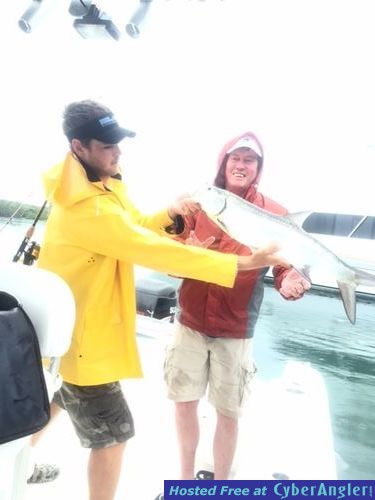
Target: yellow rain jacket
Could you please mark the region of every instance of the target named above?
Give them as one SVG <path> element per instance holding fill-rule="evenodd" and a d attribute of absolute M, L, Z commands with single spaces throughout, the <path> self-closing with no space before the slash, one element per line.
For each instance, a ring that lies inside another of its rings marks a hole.
<path fill-rule="evenodd" d="M 44 179 L 48 198 L 52 205 L 51 213 L 48 219 L 38 264 L 42 268 L 55 272 L 63 278 L 72 289 L 76 303 L 76 323 L 70 348 L 61 361 L 61 373 L 64 380 L 77 385 L 93 385 L 111 382 L 130 377 L 140 377 L 142 373 L 136 342 L 135 327 L 136 310 L 133 265 L 136 264 L 164 272 L 206 281 L 229 287 L 233 286 L 237 267 L 236 256 L 184 245 L 172 240 L 164 231 L 172 222 L 165 210 L 150 216 L 142 214 L 129 202 L 123 182 L 117 178 L 111 178 L 105 187 L 101 181 L 90 182 L 82 165 L 69 153 L 64 161 L 47 172 Z M 61 303 L 61 315 L 65 313 Z"/>

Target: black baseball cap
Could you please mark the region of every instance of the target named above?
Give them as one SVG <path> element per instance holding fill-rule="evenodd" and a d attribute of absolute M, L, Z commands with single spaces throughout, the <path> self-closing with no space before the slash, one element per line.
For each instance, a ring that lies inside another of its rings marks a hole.
<path fill-rule="evenodd" d="M 112 114 L 105 114 L 105 115 L 98 117 L 68 131 L 66 135 L 70 141 L 75 138 L 78 139 L 95 139 L 107 144 L 117 144 L 126 137 L 135 137 L 136 133 L 127 129 L 120 127 L 117 121 Z"/>

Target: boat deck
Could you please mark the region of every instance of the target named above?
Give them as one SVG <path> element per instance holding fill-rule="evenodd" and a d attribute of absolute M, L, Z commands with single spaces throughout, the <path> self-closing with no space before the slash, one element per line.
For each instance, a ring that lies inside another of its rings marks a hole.
<path fill-rule="evenodd" d="M 299 375 L 296 380 L 294 368 L 282 379 L 269 382 L 255 381 L 251 397 L 241 423 L 238 449 L 234 465 L 234 478 L 239 479 L 273 479 L 273 474 L 282 473 L 293 479 L 336 479 L 335 461 L 326 395 L 323 383 L 318 374 L 308 366 L 299 364 Z M 136 435 L 127 445 L 120 482 L 116 500 L 152 500 L 163 488 L 163 479 L 178 479 L 178 456 L 174 428 L 173 404 L 166 397 L 162 377 L 164 351 L 171 327 L 170 323 L 139 317 L 138 331 L 147 331 L 139 336 L 139 344 L 145 375 L 144 379 L 130 380 L 123 383 L 124 391 L 134 416 L 136 427 Z M 89 451 L 81 448 L 67 415 L 62 412 L 43 437 L 37 449 L 38 462 L 56 463 L 61 469 L 60 475 L 54 482 L 38 485 L 28 485 L 25 500 L 62 500 L 67 498 L 83 500 L 87 498 L 86 464 Z M 197 469 L 211 465 L 210 447 L 215 413 L 204 400 L 201 405 L 201 442 Z"/>

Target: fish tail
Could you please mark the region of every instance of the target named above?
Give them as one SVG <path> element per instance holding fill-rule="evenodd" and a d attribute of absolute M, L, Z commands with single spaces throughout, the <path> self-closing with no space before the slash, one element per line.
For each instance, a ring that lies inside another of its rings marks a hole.
<path fill-rule="evenodd" d="M 349 320 L 353 324 L 355 324 L 356 318 L 356 295 L 355 293 L 357 286 L 356 282 L 353 279 L 351 282 L 338 280 L 337 282 L 343 303 L 346 314 Z"/>
<path fill-rule="evenodd" d="M 354 324 L 356 320 L 356 290 L 357 286 L 362 285 L 364 286 L 375 287 L 375 275 L 365 271 L 355 268 L 351 268 L 352 273 L 351 279 L 339 280 L 337 281 L 346 314 L 350 322 Z"/>

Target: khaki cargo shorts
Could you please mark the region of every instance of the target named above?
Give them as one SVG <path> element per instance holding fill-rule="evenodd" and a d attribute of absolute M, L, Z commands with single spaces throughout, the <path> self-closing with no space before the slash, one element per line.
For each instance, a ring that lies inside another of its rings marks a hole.
<path fill-rule="evenodd" d="M 168 397 L 176 402 L 185 402 L 199 400 L 205 395 L 208 385 L 208 400 L 221 414 L 235 418 L 240 416 L 242 407 L 250 392 L 250 381 L 255 373 L 255 369 L 252 359 L 252 339 L 237 339 L 208 337 L 176 322 L 176 329 L 171 343 L 167 348 L 164 366 L 164 377 L 168 390 Z"/>

